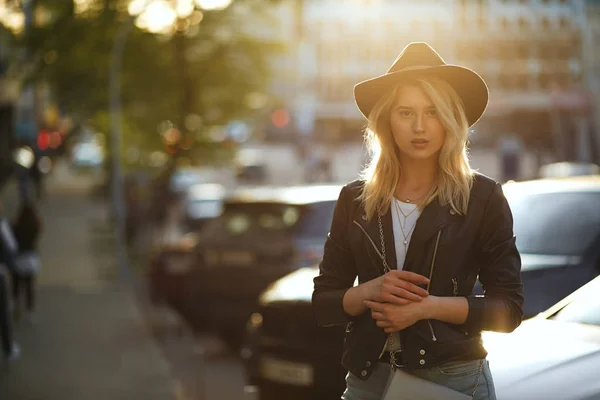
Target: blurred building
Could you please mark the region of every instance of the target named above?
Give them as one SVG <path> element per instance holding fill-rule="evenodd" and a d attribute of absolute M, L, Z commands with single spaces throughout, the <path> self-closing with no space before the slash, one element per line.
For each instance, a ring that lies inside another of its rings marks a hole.
<path fill-rule="evenodd" d="M 479 72 L 490 85 L 491 93 L 489 110 L 472 135 L 472 146 L 491 149 L 515 148 L 505 144 L 501 138 L 508 137 L 543 156 L 551 155 L 544 160 L 598 160 L 599 155 L 594 117 L 596 105 L 589 81 L 600 77 L 600 53 L 594 49 L 600 29 L 598 1 L 572 0 L 422 0 L 418 2 L 391 0 L 354 0 L 345 2 L 342 9 L 339 2 L 332 0 L 290 0 L 281 15 L 287 18 L 292 50 L 281 64 L 274 89 L 285 98 L 297 136 L 336 143 L 360 141 L 364 123 L 353 102 L 352 90 L 354 83 L 384 73 L 403 47 L 411 41 L 427 41 L 436 48 L 448 63 L 462 64 Z"/>

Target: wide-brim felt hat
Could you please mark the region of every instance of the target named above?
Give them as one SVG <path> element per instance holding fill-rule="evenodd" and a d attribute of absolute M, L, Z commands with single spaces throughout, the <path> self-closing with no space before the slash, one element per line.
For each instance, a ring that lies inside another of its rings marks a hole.
<path fill-rule="evenodd" d="M 406 46 L 385 74 L 356 84 L 354 88 L 354 96 L 356 104 L 364 117 L 368 118 L 371 111 L 381 97 L 393 89 L 404 80 L 413 77 L 421 76 L 425 77 L 432 76 L 438 77 L 450 84 L 461 98 L 469 126 L 473 125 L 481 118 L 488 104 L 489 94 L 488 88 L 482 77 L 472 70 L 462 66 L 446 64 L 442 57 L 429 45 L 423 42 L 414 42 Z"/>

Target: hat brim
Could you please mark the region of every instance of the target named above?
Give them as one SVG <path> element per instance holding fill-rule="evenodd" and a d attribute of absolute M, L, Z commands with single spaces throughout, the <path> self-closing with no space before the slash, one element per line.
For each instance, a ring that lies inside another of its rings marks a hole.
<path fill-rule="evenodd" d="M 452 65 L 439 66 L 399 71 L 387 74 L 358 83 L 354 88 L 354 96 L 357 106 L 364 117 L 368 119 L 370 112 L 383 95 L 397 86 L 402 80 L 417 76 L 435 76 L 449 83 L 461 98 L 469 126 L 473 126 L 482 116 L 488 104 L 489 94 L 488 88 L 484 80 L 476 72 L 464 67 Z"/>

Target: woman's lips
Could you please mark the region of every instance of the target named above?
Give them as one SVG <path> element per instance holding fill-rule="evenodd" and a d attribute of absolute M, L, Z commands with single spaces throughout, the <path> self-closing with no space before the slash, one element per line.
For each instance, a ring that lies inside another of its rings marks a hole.
<path fill-rule="evenodd" d="M 424 139 L 415 139 L 411 141 L 411 144 L 415 147 L 421 149 L 421 148 L 425 148 L 429 143 L 429 141 Z"/>

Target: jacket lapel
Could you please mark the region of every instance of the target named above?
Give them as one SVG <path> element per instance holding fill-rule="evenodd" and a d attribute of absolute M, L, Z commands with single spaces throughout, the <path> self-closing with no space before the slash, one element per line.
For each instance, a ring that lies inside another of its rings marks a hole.
<path fill-rule="evenodd" d="M 450 212 L 450 206 L 442 206 L 437 199 L 426 206 L 418 219 L 413 233 L 410 242 L 407 252 L 405 265 L 408 270 L 419 273 L 421 268 L 425 266 L 417 266 L 413 265 L 419 254 L 423 254 L 425 250 L 425 245 L 430 238 L 435 235 L 438 231 L 451 222 L 454 217 Z"/>
<path fill-rule="evenodd" d="M 415 272 L 421 272 L 414 267 L 423 267 L 413 265 L 417 256 L 425 251 L 425 245 L 429 239 L 441 229 L 450 223 L 455 216 L 450 213 L 450 207 L 441 205 L 438 200 L 433 200 L 423 211 L 418 220 L 411 238 L 407 253 L 405 264 L 405 269 Z M 368 222 L 363 210 L 360 217 L 357 221 L 368 236 L 364 238 L 364 244 L 367 248 L 368 252 L 379 268 L 383 273 L 384 269 L 380 254 L 382 253 L 378 219 L 376 215 Z M 397 264 L 391 207 L 389 207 L 385 214 L 381 216 L 387 262 L 390 269 L 397 269 Z"/>
<path fill-rule="evenodd" d="M 382 273 L 384 272 L 384 266 L 381 258 L 382 254 L 382 249 L 378 218 L 376 214 L 369 222 L 367 220 L 363 210 L 360 220 L 360 224 L 364 229 L 368 237 L 365 237 L 364 244 L 367 248 L 367 250 L 373 257 Z M 382 226 L 384 237 L 386 262 L 391 270 L 396 269 L 397 265 L 395 248 L 392 221 L 392 216 L 391 209 L 389 209 L 385 214 L 381 216 Z"/>

